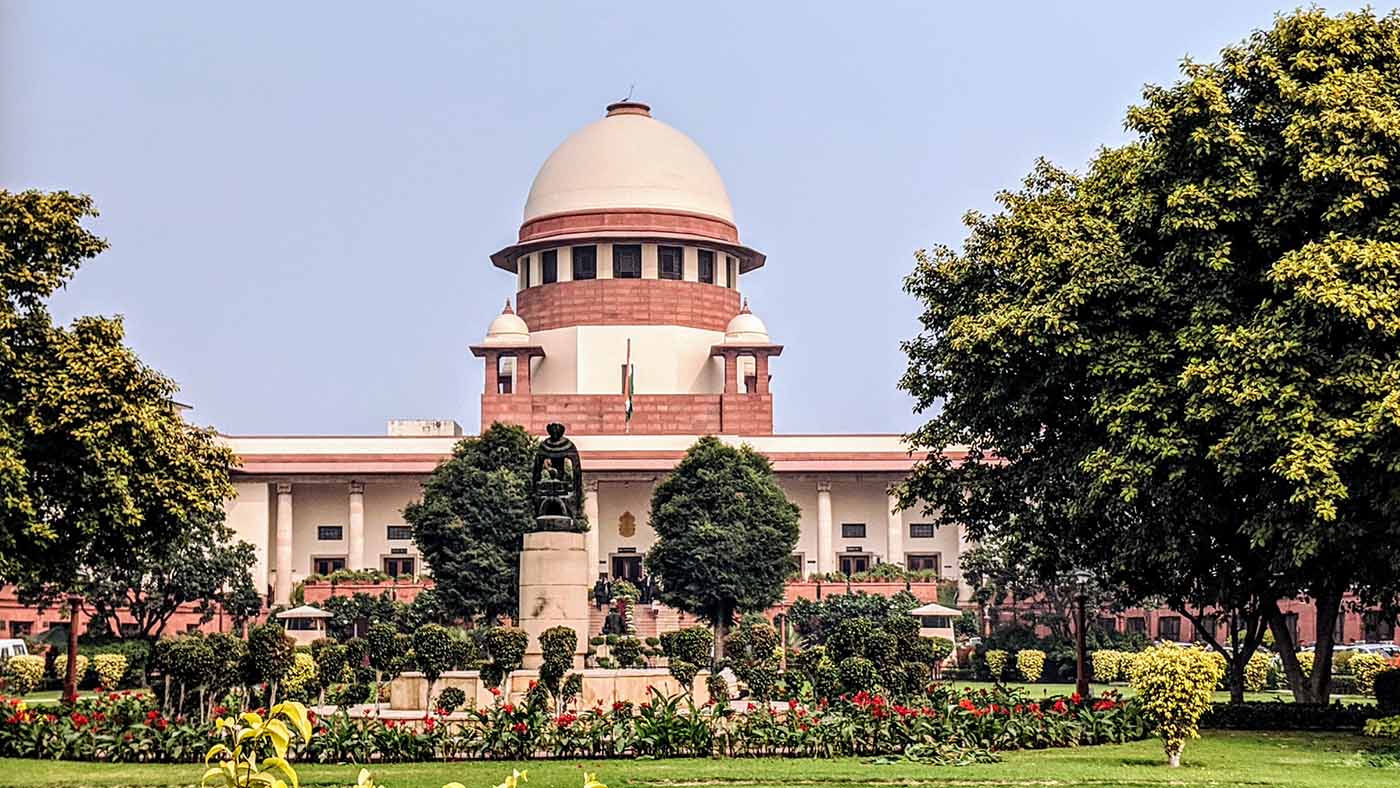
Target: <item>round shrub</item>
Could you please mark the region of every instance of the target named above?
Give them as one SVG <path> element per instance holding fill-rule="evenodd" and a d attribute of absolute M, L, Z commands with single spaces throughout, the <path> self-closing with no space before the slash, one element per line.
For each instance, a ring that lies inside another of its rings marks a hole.
<path fill-rule="evenodd" d="M 1270 658 L 1262 652 L 1255 652 L 1250 658 L 1246 664 L 1244 671 L 1244 689 L 1249 692 L 1261 692 L 1267 689 L 1271 663 Z"/>
<path fill-rule="evenodd" d="M 628 636 L 620 637 L 610 650 L 611 655 L 620 668 L 636 668 L 645 667 L 641 654 L 641 642 L 638 638 Z"/>
<path fill-rule="evenodd" d="M 940 637 L 920 637 L 919 642 L 930 644 L 926 648 L 929 652 L 932 659 L 930 664 L 930 668 L 937 668 L 953 653 L 955 646 L 952 640 Z"/>
<path fill-rule="evenodd" d="M 210 686 L 217 694 L 227 692 L 239 684 L 243 664 L 247 657 L 248 650 L 245 641 L 234 635 L 226 633 L 211 633 L 205 637 L 214 655 L 216 663 Z"/>
<path fill-rule="evenodd" d="M 1039 681 L 1044 671 L 1046 656 L 1044 651 L 1033 649 L 1024 649 L 1017 653 L 1016 659 L 1017 669 L 1021 676 L 1026 682 L 1034 683 Z"/>
<path fill-rule="evenodd" d="M 333 642 L 313 652 L 313 657 L 316 661 L 317 672 L 323 685 L 327 685 L 344 682 L 347 678 L 347 650 L 346 646 Z"/>
<path fill-rule="evenodd" d="M 573 667 L 574 655 L 578 642 L 577 633 L 571 627 L 558 626 L 547 629 L 540 634 L 539 639 L 542 655 L 542 663 L 539 670 L 540 682 L 551 694 L 556 696 L 560 694 L 562 680 L 567 672 Z"/>
<path fill-rule="evenodd" d="M 97 677 L 98 686 L 107 689 L 114 689 L 120 686 L 127 670 L 128 660 L 124 655 L 112 653 L 94 655 L 92 659 L 93 670 Z"/>
<path fill-rule="evenodd" d="M 213 678 L 219 666 L 217 658 L 211 646 L 201 635 L 187 635 L 174 639 L 164 653 L 164 670 L 173 680 L 189 689 L 207 685 Z"/>
<path fill-rule="evenodd" d="M 466 703 L 466 696 L 464 691 L 457 687 L 447 687 L 440 692 L 435 700 L 435 708 L 440 711 L 449 713 L 459 709 Z"/>
<path fill-rule="evenodd" d="M 292 663 L 286 674 L 282 677 L 280 685 L 285 697 L 290 700 L 307 701 L 314 692 L 318 691 L 317 682 L 317 667 L 314 657 L 308 652 L 295 652 Z"/>
<path fill-rule="evenodd" d="M 453 640 L 453 667 L 457 670 L 474 670 L 480 667 L 481 660 L 480 650 L 475 639 L 468 637 L 458 637 Z"/>
<path fill-rule="evenodd" d="M 874 629 L 873 622 L 867 618 L 859 617 L 841 621 L 828 638 L 825 645 L 831 658 L 839 664 L 849 657 L 865 656 L 865 645 Z"/>
<path fill-rule="evenodd" d="M 865 641 L 864 656 L 870 660 L 878 670 L 882 671 L 897 665 L 899 658 L 899 643 L 895 635 L 882 629 L 873 629 Z"/>
<path fill-rule="evenodd" d="M 4 676 L 7 693 L 16 696 L 23 696 L 33 691 L 43 680 L 45 664 L 41 656 L 26 654 L 9 658 L 6 662 Z"/>
<path fill-rule="evenodd" d="M 706 682 L 706 686 L 709 697 L 712 702 L 718 705 L 722 705 L 726 703 L 730 700 L 730 689 L 728 681 L 719 673 L 717 672 L 708 676 Z"/>
<path fill-rule="evenodd" d="M 668 667 L 671 674 L 680 684 L 686 693 L 692 692 L 694 680 L 702 665 L 709 665 L 713 644 L 713 634 L 709 628 L 701 626 L 694 626 L 662 634 L 659 639 L 663 654 L 668 658 Z"/>
<path fill-rule="evenodd" d="M 1137 694 L 1143 715 L 1163 742 L 1164 750 L 1172 767 L 1178 767 L 1186 739 L 1198 737 L 1198 721 L 1211 706 L 1214 691 L 1221 678 L 1221 665 L 1199 649 L 1168 645 L 1146 649 L 1134 658 L 1130 676 L 1131 685 Z"/>
<path fill-rule="evenodd" d="M 907 673 L 901 665 L 891 665 L 877 671 L 878 675 L 877 684 L 884 689 L 887 694 L 897 697 L 903 697 L 908 693 L 909 677 Z"/>
<path fill-rule="evenodd" d="M 498 669 L 505 673 L 518 669 L 522 663 L 529 639 L 524 630 L 513 627 L 490 627 L 482 634 L 482 644 L 488 656 Z"/>
<path fill-rule="evenodd" d="M 870 660 L 863 657 L 848 657 L 839 662 L 839 675 L 842 688 L 845 692 L 852 693 L 874 691 L 876 687 L 877 673 L 874 665 Z"/>
<path fill-rule="evenodd" d="M 290 668 L 293 660 L 294 644 L 280 625 L 269 623 L 250 627 L 247 638 L 247 647 L 248 651 L 244 672 L 249 684 L 277 682 Z"/>
<path fill-rule="evenodd" d="M 1390 667 L 1388 662 L 1382 655 L 1366 653 L 1357 653 L 1350 659 L 1348 666 L 1351 674 L 1355 680 L 1356 691 L 1360 694 L 1367 695 L 1374 695 L 1374 684 L 1376 676 Z"/>
<path fill-rule="evenodd" d="M 1123 673 L 1123 654 L 1119 651 L 1107 649 L 1093 651 L 1091 655 L 1091 667 L 1094 681 L 1105 684 L 1119 680 Z"/>
<path fill-rule="evenodd" d="M 770 661 L 751 664 L 744 670 L 743 680 L 753 698 L 758 701 L 765 702 L 771 698 L 778 682 L 779 674 L 776 662 Z"/>
<path fill-rule="evenodd" d="M 370 699 L 374 688 L 368 684 L 360 683 L 348 683 L 329 690 L 327 694 L 327 699 L 331 704 L 342 708 L 366 702 Z"/>
<path fill-rule="evenodd" d="M 840 694 L 841 688 L 840 672 L 836 665 L 829 659 L 823 659 L 809 675 L 811 679 L 814 693 L 817 698 L 828 699 L 835 698 Z"/>
<path fill-rule="evenodd" d="M 429 623 L 422 626 L 412 635 L 412 643 L 417 669 L 424 674 L 431 686 L 444 672 L 450 669 L 454 650 L 450 633 L 443 625 Z M 372 645 L 370 651 L 373 660 L 374 649 Z"/>
<path fill-rule="evenodd" d="M 913 695 L 923 692 L 929 686 L 932 676 L 930 666 L 923 662 L 905 662 L 900 665 L 906 676 L 906 690 L 909 695 Z"/>
<path fill-rule="evenodd" d="M 77 657 L 75 673 L 77 683 L 82 683 L 87 673 L 89 661 L 86 656 L 79 654 Z M 65 680 L 67 667 L 67 654 L 60 654 L 55 659 L 54 663 L 55 677 L 61 681 Z"/>
<path fill-rule="evenodd" d="M 993 681 L 999 682 L 1003 679 L 1008 659 L 1008 655 L 1005 650 L 993 649 L 985 652 L 985 658 L 989 673 Z"/>

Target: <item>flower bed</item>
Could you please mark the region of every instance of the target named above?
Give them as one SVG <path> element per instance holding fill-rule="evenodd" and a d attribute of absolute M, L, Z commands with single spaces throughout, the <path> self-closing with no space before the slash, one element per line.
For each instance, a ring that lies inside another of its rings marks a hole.
<path fill-rule="evenodd" d="M 985 690 L 958 692 L 938 686 L 904 705 L 864 692 L 828 703 L 792 700 L 779 705 L 750 705 L 744 712 L 717 705 L 696 706 L 685 696 L 653 692 L 649 701 L 557 713 L 541 692 L 516 705 L 499 698 L 491 706 L 461 715 L 436 713 L 411 721 L 356 719 L 340 714 L 314 720 L 315 736 L 299 746 L 296 760 L 328 763 L 403 762 L 448 759 L 521 759 L 543 757 L 803 756 L 810 757 L 899 754 L 932 746 L 993 751 L 1113 743 L 1143 738 L 1148 732 L 1135 706 L 1111 695 L 1093 699 L 1062 698 L 1034 701 L 1017 692 Z M 114 693 L 81 702 L 64 713 L 26 708 L 17 700 L 3 700 L 6 717 L 0 725 L 0 756 L 76 760 L 198 762 L 218 736 L 213 723 L 163 718 L 148 694 Z"/>

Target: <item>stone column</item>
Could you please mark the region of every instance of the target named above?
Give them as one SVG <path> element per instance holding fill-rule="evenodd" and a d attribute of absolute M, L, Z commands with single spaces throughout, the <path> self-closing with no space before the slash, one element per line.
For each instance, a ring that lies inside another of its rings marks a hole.
<path fill-rule="evenodd" d="M 589 523 L 589 530 L 586 534 L 586 545 L 587 577 L 590 583 L 596 581 L 599 571 L 598 563 L 600 559 L 600 533 L 602 526 L 599 510 L 599 483 L 597 479 L 585 481 L 585 494 L 583 506 L 583 512 Z"/>
<path fill-rule="evenodd" d="M 769 356 L 767 352 L 760 351 L 755 354 L 755 363 L 756 393 L 761 394 L 769 394 Z"/>
<path fill-rule="evenodd" d="M 957 539 L 956 546 L 957 554 L 958 580 L 959 602 L 972 601 L 972 588 L 966 581 L 962 565 L 962 558 L 968 550 L 970 544 L 967 538 L 966 526 L 960 523 L 957 527 Z"/>
<path fill-rule="evenodd" d="M 543 661 L 538 638 L 543 631 L 556 626 L 568 626 L 576 631 L 577 642 L 573 668 L 582 668 L 589 635 L 590 602 L 587 594 L 591 587 L 584 565 L 586 558 L 585 534 L 570 532 L 545 532 L 527 533 L 524 537 L 520 561 L 519 625 L 529 637 L 523 665 L 528 670 L 538 669 Z"/>
<path fill-rule="evenodd" d="M 359 481 L 350 481 L 349 486 L 349 525 L 347 567 L 352 570 L 357 570 L 367 568 L 365 561 L 364 483 Z"/>
<path fill-rule="evenodd" d="M 890 493 L 887 499 L 889 510 L 887 525 L 887 552 L 886 561 L 904 566 L 905 562 L 904 554 L 902 513 L 897 495 Z"/>
<path fill-rule="evenodd" d="M 276 485 L 277 500 L 275 573 L 274 604 L 289 605 L 292 587 L 293 533 L 293 513 L 292 484 L 284 482 Z"/>
<path fill-rule="evenodd" d="M 529 395 L 531 390 L 531 358 L 529 352 L 518 352 L 515 357 L 515 385 L 514 394 Z"/>
<path fill-rule="evenodd" d="M 499 393 L 499 354 L 492 351 L 488 351 L 484 353 L 485 365 L 485 382 L 484 393 L 488 395 L 494 395 Z"/>
<path fill-rule="evenodd" d="M 738 393 L 738 361 L 737 352 L 733 351 L 725 351 L 723 355 L 725 366 L 724 389 L 724 394 L 734 394 Z"/>
<path fill-rule="evenodd" d="M 831 481 L 818 481 L 817 485 L 818 551 L 817 571 L 824 574 L 835 571 L 835 562 L 831 492 Z"/>

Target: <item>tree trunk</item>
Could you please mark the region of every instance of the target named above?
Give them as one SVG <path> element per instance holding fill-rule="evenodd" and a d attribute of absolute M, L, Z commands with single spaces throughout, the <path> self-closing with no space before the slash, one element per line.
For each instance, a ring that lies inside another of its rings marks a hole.
<path fill-rule="evenodd" d="M 380 714 L 381 708 L 380 699 L 381 671 L 376 668 L 375 673 L 374 708 L 376 717 Z M 431 695 L 431 681 L 429 684 L 429 695 Z"/>
<path fill-rule="evenodd" d="M 1309 677 L 1304 675 L 1297 658 L 1297 648 L 1283 615 L 1276 602 L 1269 602 L 1265 608 L 1265 612 L 1271 632 L 1274 634 L 1275 644 L 1295 700 L 1300 703 L 1315 702 Z"/>
<path fill-rule="evenodd" d="M 715 629 L 714 662 L 718 665 L 725 657 L 725 642 L 730 618 L 728 609 L 722 609 L 720 613 L 716 618 Z"/>
<path fill-rule="evenodd" d="M 70 599 L 70 610 L 66 668 L 64 681 L 63 696 L 65 703 L 75 703 L 77 699 L 77 686 L 78 628 L 79 598 L 73 595 Z"/>
<path fill-rule="evenodd" d="M 1244 676 L 1246 660 L 1242 662 L 1238 653 L 1230 660 L 1228 680 L 1231 704 L 1242 704 L 1244 700 L 1245 687 Z"/>
<path fill-rule="evenodd" d="M 272 681 L 270 687 L 270 697 L 268 703 L 268 709 L 276 705 L 277 694 L 278 690 L 278 681 Z"/>
<path fill-rule="evenodd" d="M 1310 681 L 1310 691 L 1318 703 L 1328 703 L 1330 698 L 1330 685 L 1335 638 L 1336 621 L 1341 613 L 1342 590 L 1328 588 L 1315 599 L 1316 617 L 1316 643 L 1314 651 L 1314 664 Z"/>

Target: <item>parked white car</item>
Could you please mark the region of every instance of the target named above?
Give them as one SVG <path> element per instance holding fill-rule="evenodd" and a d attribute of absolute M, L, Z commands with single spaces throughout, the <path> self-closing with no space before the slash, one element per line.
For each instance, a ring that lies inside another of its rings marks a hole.
<path fill-rule="evenodd" d="M 24 655 L 28 654 L 26 645 L 24 641 L 19 639 L 0 639 L 0 668 L 3 668 L 8 659 L 14 656 Z"/>

